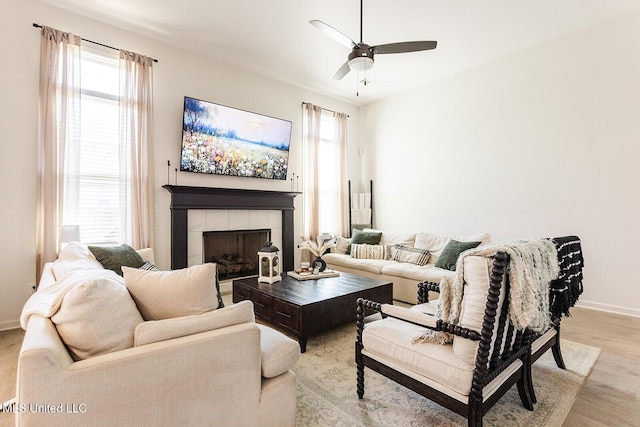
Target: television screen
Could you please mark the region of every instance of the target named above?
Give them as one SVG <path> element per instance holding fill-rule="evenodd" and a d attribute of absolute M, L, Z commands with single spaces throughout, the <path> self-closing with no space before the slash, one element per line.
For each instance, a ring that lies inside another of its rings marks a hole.
<path fill-rule="evenodd" d="M 184 97 L 181 163 L 181 171 L 223 175 L 264 178 L 286 180 L 292 122 L 188 97 Z"/>

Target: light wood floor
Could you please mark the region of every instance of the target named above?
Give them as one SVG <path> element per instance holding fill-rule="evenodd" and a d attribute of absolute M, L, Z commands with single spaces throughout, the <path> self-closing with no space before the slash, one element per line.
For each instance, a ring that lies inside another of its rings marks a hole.
<path fill-rule="evenodd" d="M 576 307 L 572 309 L 572 317 L 563 319 L 561 336 L 566 339 L 602 348 L 601 355 L 591 374 L 585 383 L 563 425 L 584 427 L 597 426 L 640 426 L 640 318 L 629 317 Z M 0 403 L 5 401 L 15 395 L 15 376 L 18 354 L 23 336 L 23 330 L 0 331 Z M 0 426 L 13 426 L 13 414 L 0 413 Z"/>
<path fill-rule="evenodd" d="M 599 359 L 577 398 L 563 426 L 640 426 L 640 318 L 618 315 L 575 307 L 571 311 L 572 317 L 562 319 L 561 337 L 577 342 L 599 347 L 603 350 Z"/>

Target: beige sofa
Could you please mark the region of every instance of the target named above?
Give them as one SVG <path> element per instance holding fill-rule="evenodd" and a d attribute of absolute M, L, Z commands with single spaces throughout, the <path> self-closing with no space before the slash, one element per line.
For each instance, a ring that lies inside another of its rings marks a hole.
<path fill-rule="evenodd" d="M 491 240 L 489 233 L 460 236 L 451 236 L 420 232 L 416 233 L 392 233 L 381 231 L 382 235 L 379 245 L 387 246 L 388 250 L 386 259 L 378 259 L 356 258 L 351 254 L 346 253 L 351 239 L 338 238 L 336 247 L 322 257 L 330 269 L 393 282 L 393 299 L 413 304 L 417 303 L 417 283 L 425 281 L 439 283 L 444 276 L 453 277 L 456 272 L 434 266 L 450 240 L 465 242 L 478 241 L 482 244 L 489 244 Z M 429 252 L 429 257 L 426 265 L 419 265 L 409 262 L 400 262 L 390 259 L 392 251 L 396 245 L 421 249 Z M 365 232 L 376 231 L 380 230 L 364 229 Z"/>
<path fill-rule="evenodd" d="M 63 341 L 53 320 L 57 314 L 37 314 L 47 294 L 73 275 L 81 275 L 94 269 L 96 276 L 105 276 L 111 281 L 123 280 L 108 276 L 110 272 L 100 272 L 92 259 L 75 259 L 65 264 L 59 260 L 46 266 L 38 290 L 24 308 L 22 320 L 26 333 L 19 357 L 15 409 L 16 426 L 125 426 L 199 426 L 208 425 L 231 426 L 295 426 L 296 396 L 296 377 L 290 369 L 299 357 L 299 347 L 296 342 L 274 330 L 255 323 L 253 305 L 248 301 L 201 314 L 161 320 L 144 321 L 137 326 L 135 340 L 143 340 L 138 344 L 79 360 Z M 152 251 L 140 252 L 152 262 Z M 68 291 L 61 302 L 63 307 L 72 291 Z M 66 276 L 56 278 L 55 271 Z M 113 323 L 120 320 L 114 315 Z M 87 328 L 93 327 L 89 319 Z"/>

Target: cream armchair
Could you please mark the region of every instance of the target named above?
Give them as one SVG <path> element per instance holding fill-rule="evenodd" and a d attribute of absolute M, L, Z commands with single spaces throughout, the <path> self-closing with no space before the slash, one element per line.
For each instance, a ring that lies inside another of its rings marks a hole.
<path fill-rule="evenodd" d="M 249 301 L 213 312 L 220 317 L 233 310 L 237 323 L 215 329 L 151 343 L 74 362 L 50 320 L 40 316 L 31 316 L 19 357 L 16 404 L 16 426 L 111 426 L 115 425 L 158 426 L 197 426 L 210 425 L 233 426 L 294 426 L 295 420 L 296 378 L 290 368 L 297 358 L 299 348 L 296 342 L 272 330 L 258 326 L 253 321 L 253 308 Z M 171 329 L 170 321 L 164 327 Z"/>
<path fill-rule="evenodd" d="M 297 342 L 270 328 L 255 323 L 253 304 L 248 301 L 198 314 L 137 322 L 131 344 L 87 357 L 78 357 L 60 325 L 59 312 L 50 316 L 38 312 L 49 313 L 37 303 L 47 301 L 46 294 L 77 277 L 95 277 L 93 285 L 75 285 L 64 297 L 61 311 L 73 296 L 82 296 L 72 301 L 81 306 L 72 311 L 66 306 L 68 328 L 69 316 L 81 314 L 78 330 L 87 341 L 93 339 L 94 325 L 109 322 L 119 326 L 120 318 L 113 303 L 115 296 L 120 295 L 136 307 L 121 283 L 87 255 L 85 248 L 75 247 L 75 255 L 46 265 L 38 291 L 27 304 L 32 310 L 23 310 L 22 325 L 26 331 L 18 362 L 15 408 L 16 426 L 250 426 L 295 426 L 296 407 L 296 378 L 291 369 L 299 358 L 300 350 Z M 72 294 L 81 286 L 92 289 L 101 297 L 97 303 L 106 306 L 110 303 L 111 315 L 95 307 L 97 294 Z M 104 289 L 111 289 L 110 293 L 99 294 Z"/>

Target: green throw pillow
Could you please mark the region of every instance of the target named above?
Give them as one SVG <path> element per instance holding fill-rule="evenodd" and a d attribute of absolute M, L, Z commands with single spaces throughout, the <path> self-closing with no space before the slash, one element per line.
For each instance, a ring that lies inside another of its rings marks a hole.
<path fill-rule="evenodd" d="M 467 242 L 460 242 L 452 239 L 445 247 L 435 264 L 435 267 L 443 268 L 448 270 L 455 271 L 457 259 L 461 253 L 469 249 L 475 248 L 482 243 L 477 241 Z"/>
<path fill-rule="evenodd" d="M 123 273 L 120 267 L 125 266 L 135 268 L 139 268 L 143 266 L 145 262 L 135 250 L 131 246 L 124 244 L 117 246 L 88 246 L 89 249 L 105 269 L 109 269 L 114 271 L 122 277 Z"/>
<path fill-rule="evenodd" d="M 359 244 L 378 245 L 380 241 L 382 236 L 382 232 L 375 232 L 367 231 L 367 232 L 356 229 L 352 229 L 351 244 Z M 346 254 L 350 254 L 351 245 L 348 250 Z"/>

